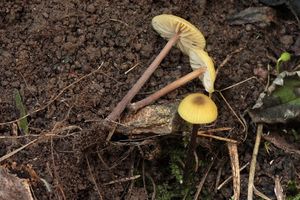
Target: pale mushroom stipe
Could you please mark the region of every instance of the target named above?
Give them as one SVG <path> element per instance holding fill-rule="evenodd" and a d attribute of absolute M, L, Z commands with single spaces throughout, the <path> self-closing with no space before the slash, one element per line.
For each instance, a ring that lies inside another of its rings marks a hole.
<path fill-rule="evenodd" d="M 166 45 L 155 59 L 146 70 L 140 78 L 117 105 L 113 110 L 106 118 L 107 121 L 115 121 L 119 118 L 121 114 L 134 97 L 140 90 L 150 77 L 174 45 L 175 45 L 183 51 L 183 53 L 188 54 L 190 48 L 198 48 L 203 49 L 205 46 L 205 39 L 201 32 L 197 28 L 187 21 L 179 17 L 172 15 L 168 15 L 165 14 L 154 17 L 152 20 L 152 25 L 155 30 L 164 38 L 169 40 Z"/>
<path fill-rule="evenodd" d="M 214 91 L 214 83 L 216 78 L 216 74 L 214 64 L 212 59 L 208 54 L 208 53 L 201 49 L 192 49 L 192 47 L 189 51 L 190 62 L 191 68 L 195 71 L 187 75 L 175 81 L 163 88 L 142 100 L 139 101 L 131 104 L 127 107 L 132 111 L 136 111 L 141 108 L 148 105 L 164 95 L 174 90 L 192 80 L 195 78 L 199 77 L 205 89 L 209 94 L 210 96 Z M 198 72 L 197 74 L 195 73 L 194 72 Z"/>
<path fill-rule="evenodd" d="M 175 81 L 169 84 L 163 88 L 157 91 L 144 99 L 134 103 L 128 105 L 128 109 L 133 112 L 134 112 L 152 103 L 161 97 L 174 90 L 186 84 L 190 81 L 200 76 L 207 71 L 205 67 L 201 67 L 201 68 L 195 70 Z"/>

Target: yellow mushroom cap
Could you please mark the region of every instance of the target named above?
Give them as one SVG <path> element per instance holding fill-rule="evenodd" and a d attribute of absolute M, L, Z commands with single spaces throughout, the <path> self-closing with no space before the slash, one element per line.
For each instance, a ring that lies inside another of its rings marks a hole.
<path fill-rule="evenodd" d="M 204 37 L 202 33 L 193 25 L 184 19 L 181 18 L 173 15 L 166 14 L 162 14 L 162 15 L 155 16 L 152 20 L 152 25 L 155 30 L 164 38 L 168 40 L 174 36 L 175 34 L 180 32 L 180 37 L 176 44 L 177 46 L 183 53 L 188 54 L 190 48 L 197 48 L 204 49 L 206 42 Z"/>
<path fill-rule="evenodd" d="M 214 83 L 216 78 L 216 74 L 214 64 L 212 59 L 208 54 L 208 53 L 203 50 L 199 49 L 190 49 L 189 53 L 190 63 L 191 66 L 193 70 L 199 69 L 201 67 L 206 67 L 207 69 L 203 75 L 199 77 L 202 82 L 204 87 L 206 91 L 210 93 L 214 92 Z"/>
<path fill-rule="evenodd" d="M 203 124 L 210 123 L 216 120 L 218 113 L 216 104 L 207 96 L 201 93 L 193 93 L 184 98 L 179 105 L 178 110 L 179 115 L 186 121 L 192 124 Z"/>

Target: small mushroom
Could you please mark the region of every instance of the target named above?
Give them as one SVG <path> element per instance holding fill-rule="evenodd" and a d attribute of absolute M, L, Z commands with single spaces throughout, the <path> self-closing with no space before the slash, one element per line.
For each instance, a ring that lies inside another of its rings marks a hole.
<path fill-rule="evenodd" d="M 158 16 L 157 16 L 152 19 L 152 25 L 155 30 L 164 38 L 168 40 L 169 40 L 174 37 L 175 37 L 175 35 L 179 34 L 180 38 L 176 42 L 176 46 L 184 53 L 188 55 L 191 48 L 202 49 L 204 49 L 206 43 L 205 39 L 203 35 L 196 27 L 186 20 L 176 16 L 168 14 L 163 14 Z"/>
<path fill-rule="evenodd" d="M 179 105 L 178 112 L 181 118 L 193 125 L 191 137 L 188 147 L 184 173 L 184 181 L 187 181 L 191 170 L 194 159 L 193 153 L 196 148 L 196 141 L 198 129 L 201 124 L 206 124 L 211 123 L 217 119 L 218 113 L 216 104 L 207 96 L 203 94 L 199 93 L 193 93 L 184 98 Z"/>
<path fill-rule="evenodd" d="M 190 60 L 190 64 L 193 70 L 200 69 L 198 68 L 206 67 L 207 69 L 203 75 L 199 77 L 202 82 L 204 87 L 206 91 L 210 94 L 214 92 L 214 83 L 216 78 L 216 74 L 214 65 L 213 61 L 209 55 L 208 54 L 208 53 L 203 50 L 199 49 L 190 49 L 189 54 Z"/>
<path fill-rule="evenodd" d="M 146 82 L 157 68 L 161 62 L 175 44 L 187 55 L 191 48 L 198 48 L 203 49 L 205 46 L 205 39 L 201 32 L 197 28 L 187 21 L 179 17 L 172 15 L 163 14 L 155 17 L 152 20 L 152 25 L 155 30 L 163 37 L 169 40 L 166 45 L 155 59 L 146 70 L 140 78 L 135 84 L 128 92 L 113 110 L 106 118 L 106 120 L 111 121 L 116 121 L 120 115 L 133 98 L 140 90 L 141 88 Z"/>

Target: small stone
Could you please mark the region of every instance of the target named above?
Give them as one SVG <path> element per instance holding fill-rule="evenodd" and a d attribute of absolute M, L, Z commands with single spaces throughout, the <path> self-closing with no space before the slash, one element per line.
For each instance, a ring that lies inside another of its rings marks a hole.
<path fill-rule="evenodd" d="M 208 44 L 206 48 L 207 52 L 213 51 L 211 50 L 213 49 L 212 45 Z"/>
<path fill-rule="evenodd" d="M 101 53 L 102 55 L 106 55 L 108 53 L 109 49 L 108 47 L 102 47 L 101 49 Z"/>
<path fill-rule="evenodd" d="M 53 41 L 55 44 L 59 44 L 63 42 L 63 36 L 56 36 Z"/>
<path fill-rule="evenodd" d="M 96 10 L 95 6 L 93 4 L 89 4 L 87 7 L 87 12 L 92 13 L 94 13 Z"/>
<path fill-rule="evenodd" d="M 127 60 L 131 61 L 135 60 L 135 55 L 132 53 L 130 52 L 126 54 L 126 56 Z"/>
<path fill-rule="evenodd" d="M 18 88 L 20 86 L 20 82 L 19 81 L 15 81 L 11 83 L 11 86 L 14 88 Z"/>
<path fill-rule="evenodd" d="M 252 25 L 251 24 L 247 24 L 245 27 L 246 31 L 251 31 L 252 29 Z"/>
<path fill-rule="evenodd" d="M 295 42 L 291 48 L 294 52 L 295 56 L 299 56 L 300 54 L 300 37 L 298 36 Z"/>
<path fill-rule="evenodd" d="M 149 44 L 145 44 L 147 45 L 142 46 L 141 51 L 141 55 L 147 58 L 149 58 L 151 54 L 152 50 L 152 46 Z"/>
<path fill-rule="evenodd" d="M 268 75 L 268 70 L 263 68 L 264 67 L 257 67 L 259 68 L 254 68 L 253 71 L 254 75 L 258 76 L 260 79 L 265 80 L 267 79 Z"/>
<path fill-rule="evenodd" d="M 140 43 L 136 43 L 135 42 L 134 47 L 136 51 L 140 51 L 140 50 L 142 46 L 142 44 Z"/>
<path fill-rule="evenodd" d="M 1 82 L 2 87 L 3 86 L 7 86 L 9 82 L 4 80 L 4 81 Z"/>
<path fill-rule="evenodd" d="M 44 18 L 48 19 L 49 16 L 48 13 L 44 12 L 42 14 Z"/>
<path fill-rule="evenodd" d="M 288 47 L 292 45 L 294 41 L 293 38 L 293 36 L 289 35 L 285 35 L 280 38 L 280 42 L 286 47 Z"/>

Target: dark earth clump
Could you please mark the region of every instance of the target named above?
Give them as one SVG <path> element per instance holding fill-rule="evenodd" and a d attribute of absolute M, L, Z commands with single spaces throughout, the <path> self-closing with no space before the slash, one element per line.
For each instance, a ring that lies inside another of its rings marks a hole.
<path fill-rule="evenodd" d="M 215 86 L 216 90 L 222 89 L 250 78 L 249 80 L 222 92 L 224 96 L 233 109 L 247 125 L 247 133 L 217 91 L 212 95 L 219 109 L 218 121 L 212 126 L 203 128 L 231 127 L 232 131 L 217 134 L 239 141 L 238 147 L 241 166 L 250 161 L 255 138 L 255 127 L 246 112 L 254 103 L 267 84 L 268 65 L 273 66 L 282 51 L 293 51 L 299 36 L 299 28 L 293 14 L 286 9 L 276 11 L 277 19 L 266 27 L 253 24 L 234 26 L 228 25 L 227 18 L 251 6 L 263 6 L 257 1 L 211 1 L 191 0 L 134 0 L 112 1 L 104 0 L 86 1 L 72 0 L 26 1 L 2 0 L 0 4 L 0 104 L 0 157 L 37 138 L 37 142 L 5 160 L 0 164 L 22 178 L 29 178 L 33 194 L 39 199 L 129 199 L 142 199 L 151 198 L 153 185 L 172 179 L 170 174 L 164 173 L 169 160 L 165 146 L 175 146 L 182 142 L 182 134 L 146 139 L 142 136 L 136 141 L 130 143 L 130 136 L 119 134 L 114 135 L 111 142 L 105 141 L 109 131 L 103 127 L 103 120 L 123 97 L 166 43 L 151 27 L 151 20 L 154 16 L 164 13 L 174 14 L 188 20 L 202 31 L 207 41 L 206 49 L 215 62 L 215 66 L 219 70 Z M 299 155 L 291 154 L 271 145 L 269 153 L 262 144 L 257 163 L 256 188 L 270 197 L 275 199 L 274 188 L 274 178 L 278 175 L 284 188 L 291 179 L 299 182 Z M 218 172 L 222 181 L 232 174 L 226 144 L 207 139 L 200 142 L 199 157 L 204 163 L 195 176 L 200 180 L 212 156 L 216 159 L 209 173 L 202 192 L 203 196 L 210 194 L 211 199 L 228 199 L 233 195 L 231 182 L 224 186 L 219 190 L 214 190 Z M 180 77 L 190 72 L 189 59 L 174 47 L 134 100 L 139 100 Z M 14 90 L 19 90 L 28 113 L 33 113 L 28 116 L 30 135 L 20 138 L 8 139 L 9 136 L 25 135 L 15 129 L 17 123 L 4 123 L 20 118 L 15 105 Z M 168 102 L 177 100 L 192 92 L 205 92 L 198 79 L 161 98 L 158 103 Z M 241 199 L 245 199 L 249 166 L 241 174 L 242 194 Z M 282 65 L 285 70 L 293 70 L 299 63 L 295 57 L 287 64 Z M 136 182 L 124 179 L 138 174 L 143 174 L 146 179 L 144 187 L 142 177 L 137 177 Z M 265 130 L 281 132 L 281 127 L 266 126 Z M 219 67 L 229 54 L 230 56 L 224 66 Z M 135 65 L 139 65 L 127 74 L 124 73 Z M 272 78 L 275 70 L 270 68 Z M 75 83 L 80 78 L 87 75 L 87 77 Z"/>

